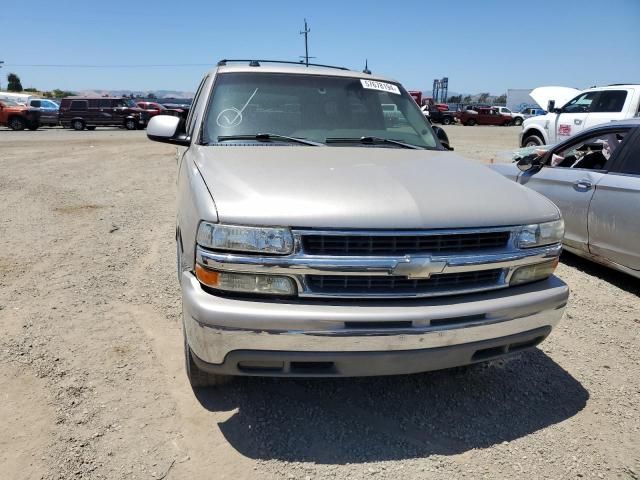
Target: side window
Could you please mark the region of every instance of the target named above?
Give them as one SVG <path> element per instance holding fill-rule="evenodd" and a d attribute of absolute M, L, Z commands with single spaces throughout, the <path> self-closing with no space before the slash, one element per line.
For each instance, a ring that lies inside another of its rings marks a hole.
<path fill-rule="evenodd" d="M 562 113 L 584 113 L 590 111 L 591 106 L 592 104 L 599 94 L 599 92 L 588 92 L 580 95 L 576 97 L 567 103 L 562 109 Z"/>
<path fill-rule="evenodd" d="M 203 90 L 204 85 L 208 82 L 209 76 L 206 76 L 201 82 L 194 96 L 186 121 L 186 131 L 188 135 L 191 135 L 194 127 L 194 121 L 195 111 L 199 100 Z"/>
<path fill-rule="evenodd" d="M 593 112 L 621 112 L 627 97 L 627 91 L 623 90 L 610 90 L 608 91 L 602 91 L 597 101 L 591 110 Z"/>
<path fill-rule="evenodd" d="M 550 161 L 549 166 L 554 167 L 599 170 L 605 169 L 608 161 L 617 149 L 624 139 L 628 131 L 627 129 L 602 133 L 602 132 L 582 139 L 560 150 L 553 152 Z"/>
<path fill-rule="evenodd" d="M 622 165 L 619 169 L 620 173 L 636 175 L 640 175 L 640 134 L 636 133 L 634 139 L 630 138 L 629 141 L 635 140 L 631 143 L 627 144 L 626 151 L 623 153 L 624 157 Z M 640 131 L 638 128 L 636 132 Z"/>
<path fill-rule="evenodd" d="M 42 104 L 43 103 L 39 100 L 32 100 L 31 103 L 31 107 L 37 108 L 41 108 Z"/>
<path fill-rule="evenodd" d="M 85 100 L 72 100 L 71 103 L 70 110 L 75 111 L 86 111 L 88 108 L 88 102 Z"/>
<path fill-rule="evenodd" d="M 99 107 L 102 108 L 109 108 L 111 105 L 111 101 L 108 99 L 100 99 L 99 102 Z"/>
<path fill-rule="evenodd" d="M 92 108 L 98 108 L 99 103 L 99 99 L 90 99 L 89 102 L 89 107 Z"/>

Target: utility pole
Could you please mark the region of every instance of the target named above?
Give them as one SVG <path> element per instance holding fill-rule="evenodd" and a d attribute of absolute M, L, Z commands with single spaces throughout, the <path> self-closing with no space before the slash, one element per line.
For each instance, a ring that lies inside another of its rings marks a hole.
<path fill-rule="evenodd" d="M 305 55 L 304 57 L 306 66 L 308 67 L 309 66 L 309 62 L 308 41 L 308 34 L 310 33 L 310 29 L 308 27 L 307 22 L 305 17 L 304 22 L 304 30 L 299 32 L 302 35 L 304 35 L 305 43 Z"/>

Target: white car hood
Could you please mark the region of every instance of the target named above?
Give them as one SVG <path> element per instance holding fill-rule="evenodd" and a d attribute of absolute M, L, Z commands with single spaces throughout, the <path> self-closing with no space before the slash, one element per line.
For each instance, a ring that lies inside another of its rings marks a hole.
<path fill-rule="evenodd" d="M 539 87 L 533 90 L 529 94 L 530 96 L 541 108 L 546 109 L 550 100 L 554 100 L 557 107 L 560 107 L 564 105 L 581 91 L 573 88 L 556 86 L 546 86 L 544 87 Z"/>

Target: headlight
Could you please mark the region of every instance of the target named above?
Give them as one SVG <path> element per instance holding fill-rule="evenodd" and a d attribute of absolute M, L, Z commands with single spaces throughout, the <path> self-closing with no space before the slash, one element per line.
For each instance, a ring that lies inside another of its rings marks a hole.
<path fill-rule="evenodd" d="M 561 219 L 555 221 L 538 224 L 525 225 L 521 228 L 516 241 L 517 248 L 528 248 L 547 245 L 561 242 L 564 235 L 564 221 Z"/>
<path fill-rule="evenodd" d="M 214 271 L 196 264 L 195 272 L 198 279 L 201 283 L 212 288 L 229 292 L 291 296 L 296 294 L 296 288 L 292 279 L 284 276 L 262 275 Z"/>
<path fill-rule="evenodd" d="M 221 250 L 250 252 L 274 254 L 287 254 L 293 252 L 293 238 L 289 229 L 283 228 L 249 227 L 224 225 L 201 222 L 198 229 L 197 238 L 197 243 L 206 248 Z"/>
<path fill-rule="evenodd" d="M 560 259 L 556 258 L 555 259 L 541 263 L 520 267 L 515 270 L 512 275 L 510 281 L 510 286 L 513 286 L 536 281 L 544 279 L 550 276 L 554 271 Z"/>

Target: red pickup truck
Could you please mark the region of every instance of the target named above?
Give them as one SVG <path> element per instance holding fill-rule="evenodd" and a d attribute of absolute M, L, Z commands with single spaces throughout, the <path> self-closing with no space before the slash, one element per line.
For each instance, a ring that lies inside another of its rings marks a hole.
<path fill-rule="evenodd" d="M 30 130 L 36 130 L 39 126 L 39 122 L 40 114 L 39 110 L 19 104 L 12 100 L 3 99 L 5 100 L 0 100 L 0 124 L 8 127 L 13 130 L 19 131 L 27 128 Z"/>
<path fill-rule="evenodd" d="M 480 125 L 499 125 L 506 126 L 510 125 L 513 119 L 511 116 L 501 114 L 497 109 L 491 108 L 486 108 L 477 108 L 470 110 L 468 109 L 463 111 L 458 114 L 458 119 L 463 125 L 472 126 L 477 124 Z"/>

